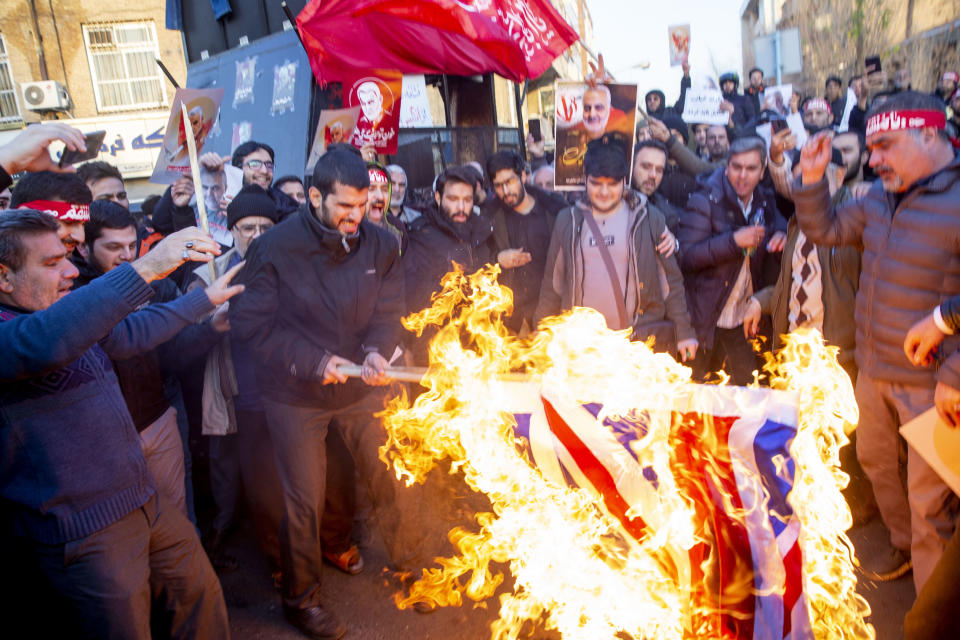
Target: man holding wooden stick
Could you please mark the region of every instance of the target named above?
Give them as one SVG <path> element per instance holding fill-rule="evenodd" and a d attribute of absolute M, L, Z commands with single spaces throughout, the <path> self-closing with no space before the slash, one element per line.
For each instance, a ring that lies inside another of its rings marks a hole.
<path fill-rule="evenodd" d="M 395 565 L 416 555 L 420 541 L 401 538 L 422 535 L 420 526 L 401 526 L 400 513 L 409 518 L 416 507 L 378 458 L 378 449 L 386 437 L 374 413 L 383 408 L 385 393 L 372 388 L 388 384 L 386 358 L 397 349 L 405 287 L 394 236 L 364 218 L 369 182 L 366 165 L 356 154 L 340 149 L 327 152 L 316 165 L 306 204 L 250 246 L 241 276 L 248 290 L 229 308 L 233 336 L 250 343 L 257 366 L 267 420 L 284 494 L 284 513 L 280 533 L 283 609 L 287 621 L 312 638 L 340 638 L 346 630 L 320 603 L 322 540 L 329 539 L 321 530 L 327 487 L 327 430 L 332 423 L 338 425 L 375 507 L 381 533 Z M 361 379 L 349 379 L 338 367 L 362 361 Z"/>

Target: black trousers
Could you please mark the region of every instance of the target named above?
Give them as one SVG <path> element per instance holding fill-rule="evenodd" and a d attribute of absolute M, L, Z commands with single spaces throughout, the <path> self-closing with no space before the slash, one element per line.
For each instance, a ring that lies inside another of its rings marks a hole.
<path fill-rule="evenodd" d="M 708 350 L 701 346 L 692 364 L 694 380 L 704 381 L 717 371 L 723 370 L 729 375 L 731 384 L 740 385 L 747 385 L 753 381 L 753 371 L 759 368 L 760 361 L 751 344 L 745 338 L 742 325 L 732 329 L 716 328 L 713 347 Z"/>
<path fill-rule="evenodd" d="M 959 526 L 947 545 L 935 569 L 921 591 L 905 619 L 905 636 L 907 640 L 947 640 L 960 637 L 960 618 L 957 613 L 960 609 L 960 589 L 957 584 L 960 580 L 960 528 Z"/>
<path fill-rule="evenodd" d="M 280 528 L 280 552 L 283 577 L 282 597 L 286 607 L 307 608 L 319 605 L 322 562 L 322 546 L 328 541 L 324 532 L 328 527 L 345 530 L 347 521 L 343 512 L 339 513 L 340 527 L 330 520 L 325 507 L 331 465 L 343 466 L 327 445 L 329 427 L 333 422 L 338 426 L 347 450 L 356 467 L 357 475 L 333 474 L 341 483 L 353 483 L 358 476 L 373 505 L 381 534 L 392 562 L 400 569 L 419 559 L 424 534 L 420 514 L 423 507 L 415 497 L 417 493 L 403 488 L 379 457 L 379 447 L 387 441 L 381 421 L 372 415 L 384 407 L 385 390 L 374 389 L 362 400 L 345 408 L 332 410 L 295 406 L 263 399 L 283 492 L 284 513 Z"/>
<path fill-rule="evenodd" d="M 229 638 L 230 632 L 224 599 L 219 581 L 202 547 L 194 527 L 181 512 L 162 498 L 153 497 L 147 504 L 108 526 L 84 538 L 63 544 L 45 545 L 21 538 L 16 540 L 16 546 L 22 554 L 21 563 L 43 577 L 44 589 L 51 589 L 57 598 L 41 612 L 33 611 L 25 614 L 53 616 L 72 638 L 149 639 L 153 637 L 212 639 Z"/>

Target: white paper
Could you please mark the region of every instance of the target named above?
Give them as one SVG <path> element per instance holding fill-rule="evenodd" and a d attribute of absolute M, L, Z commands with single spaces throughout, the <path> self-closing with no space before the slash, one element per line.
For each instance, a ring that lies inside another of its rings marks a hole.
<path fill-rule="evenodd" d="M 938 415 L 935 408 L 931 408 L 900 428 L 900 432 L 907 441 L 934 470 L 941 478 L 956 494 L 960 495 L 960 429 L 951 428 Z"/>
<path fill-rule="evenodd" d="M 728 125 L 730 114 L 719 109 L 720 105 L 723 101 L 722 91 L 715 89 L 687 90 L 682 119 L 689 124 Z"/>
<path fill-rule="evenodd" d="M 400 113 L 400 128 L 429 127 L 434 126 L 430 109 L 424 75 L 404 75 L 402 79 L 402 95 Z"/>
<path fill-rule="evenodd" d="M 688 59 L 690 44 L 690 23 L 686 24 L 668 26 L 668 35 L 670 59 L 670 66 L 680 66 L 684 61 Z"/>
<path fill-rule="evenodd" d="M 847 131 L 849 128 L 849 121 L 853 108 L 857 103 L 857 98 L 853 89 L 848 87 L 845 106 L 840 123 L 838 127 L 838 132 L 842 133 Z"/>

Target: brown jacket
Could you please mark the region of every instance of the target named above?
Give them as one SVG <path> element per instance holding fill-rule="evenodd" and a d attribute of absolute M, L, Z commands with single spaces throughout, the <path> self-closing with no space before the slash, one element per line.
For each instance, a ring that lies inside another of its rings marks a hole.
<path fill-rule="evenodd" d="M 960 390 L 960 338 L 951 335 L 940 347 L 937 364 L 927 367 L 915 367 L 905 356 L 903 345 L 907 330 L 947 298 L 960 293 L 960 159 L 956 158 L 948 166 L 912 187 L 894 209 L 894 199 L 878 181 L 862 200 L 856 200 L 836 209 L 831 206 L 826 180 L 804 187 L 797 181 L 794 187 L 796 213 L 801 228 L 814 243 L 829 246 L 851 245 L 862 249 L 862 271 L 856 301 L 856 360 L 859 370 L 881 380 L 929 387 L 939 381 Z"/>
<path fill-rule="evenodd" d="M 832 247 L 817 245 L 816 249 L 822 272 L 823 334 L 826 343 L 840 347 L 838 361 L 849 372 L 854 373 L 855 325 L 854 314 L 855 302 L 860 275 L 861 255 L 856 246 Z M 789 221 L 786 243 L 782 255 L 780 274 L 776 285 L 766 287 L 753 296 L 760 302 L 763 313 L 771 315 L 773 327 L 773 350 L 782 347 L 782 336 L 789 332 L 789 299 L 792 280 L 792 260 L 800 230 L 796 217 Z M 850 195 L 849 189 L 843 188 L 834 196 L 834 204 L 842 204 L 848 200 Z"/>

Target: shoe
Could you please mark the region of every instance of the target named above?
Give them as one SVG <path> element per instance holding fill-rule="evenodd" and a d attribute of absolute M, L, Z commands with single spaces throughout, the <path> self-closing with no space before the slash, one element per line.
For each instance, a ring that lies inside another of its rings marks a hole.
<path fill-rule="evenodd" d="M 352 545 L 349 549 L 339 554 L 323 551 L 323 557 L 334 566 L 345 573 L 352 575 L 356 575 L 362 572 L 364 566 L 364 562 L 356 545 Z"/>
<path fill-rule="evenodd" d="M 284 606 L 283 610 L 284 618 L 293 626 L 305 635 L 316 640 L 338 640 L 346 634 L 346 629 L 335 617 L 332 613 L 320 606 L 316 606 L 305 609 L 294 608 Z"/>
<path fill-rule="evenodd" d="M 908 574 L 912 569 L 912 561 L 909 555 L 900 549 L 892 548 L 887 553 L 872 560 L 861 568 L 865 576 L 872 580 L 880 582 L 888 582 L 896 580 Z"/>

